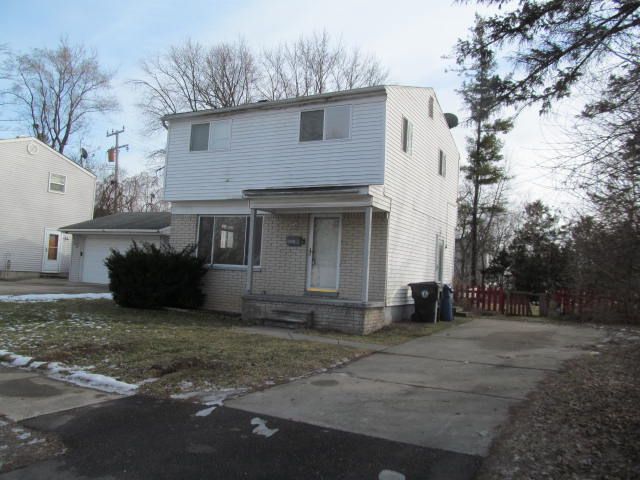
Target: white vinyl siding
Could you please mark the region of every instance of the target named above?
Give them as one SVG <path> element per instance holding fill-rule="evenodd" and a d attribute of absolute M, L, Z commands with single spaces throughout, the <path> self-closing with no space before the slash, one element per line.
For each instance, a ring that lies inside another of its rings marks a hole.
<path fill-rule="evenodd" d="M 429 100 L 434 94 L 431 89 L 404 87 L 387 87 L 387 138 L 397 138 L 402 128 L 402 116 L 414 120 L 414 133 L 412 153 L 410 160 L 396 142 L 388 142 L 386 148 L 386 165 L 384 191 L 391 201 L 391 210 L 389 214 L 388 251 L 386 305 L 400 305 L 412 303 L 408 282 L 437 280 L 435 236 L 440 236 L 444 244 L 442 268 L 442 281 L 450 284 L 453 279 L 453 258 L 455 238 L 458 158 L 458 151 L 437 102 L 434 103 L 434 120 L 428 117 Z M 450 174 L 445 178 L 439 176 L 435 162 L 439 148 L 446 154 Z"/>
<path fill-rule="evenodd" d="M 350 137 L 348 141 L 340 140 L 300 142 L 300 111 L 313 109 L 309 105 L 233 114 L 232 138 L 234 143 L 229 150 L 217 152 L 206 151 L 188 152 L 191 124 L 200 122 L 186 120 L 172 120 L 169 127 L 165 199 L 171 201 L 240 199 L 245 189 L 356 185 L 380 185 L 384 183 L 385 104 L 383 94 L 335 104 L 350 106 Z"/>
<path fill-rule="evenodd" d="M 11 271 L 22 272 L 42 272 L 45 229 L 57 230 L 62 227 L 91 219 L 93 215 L 95 177 L 68 159 L 42 144 L 28 138 L 9 140 L 0 140 L 0 177 L 12 180 L 4 183 L 0 191 L 0 272 L 10 267 Z M 71 242 L 71 235 L 63 234 L 60 265 L 60 272 L 68 271 Z M 65 177 L 65 194 L 50 194 L 51 173 Z M 26 147 L 33 142 L 39 147 L 36 154 L 29 154 Z"/>

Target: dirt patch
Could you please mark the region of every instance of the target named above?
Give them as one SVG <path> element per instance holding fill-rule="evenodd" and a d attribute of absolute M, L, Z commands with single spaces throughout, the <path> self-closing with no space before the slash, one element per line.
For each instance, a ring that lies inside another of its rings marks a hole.
<path fill-rule="evenodd" d="M 65 449 L 62 443 L 54 436 L 29 429 L 13 422 L 4 416 L 0 416 L 0 473 L 4 473 L 64 453 Z"/>
<path fill-rule="evenodd" d="M 640 374 L 640 332 L 624 329 L 613 332 L 607 341 L 594 346 L 586 355 L 566 362 L 562 370 L 547 377 L 524 403 L 514 409 L 510 420 L 495 441 L 478 477 L 482 480 L 495 479 L 599 479 L 603 478 L 614 479 L 640 478 Z"/>

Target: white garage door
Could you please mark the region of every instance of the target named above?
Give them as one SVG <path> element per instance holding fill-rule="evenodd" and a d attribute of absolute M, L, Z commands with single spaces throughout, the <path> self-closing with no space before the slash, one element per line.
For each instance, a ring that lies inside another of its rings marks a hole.
<path fill-rule="evenodd" d="M 109 284 L 108 271 L 104 263 L 105 258 L 109 255 L 112 248 L 123 252 L 130 248 L 132 241 L 132 237 L 102 236 L 94 236 L 88 235 L 85 240 L 83 255 L 82 282 Z M 158 237 L 135 237 L 136 242 L 151 242 L 159 244 Z"/>

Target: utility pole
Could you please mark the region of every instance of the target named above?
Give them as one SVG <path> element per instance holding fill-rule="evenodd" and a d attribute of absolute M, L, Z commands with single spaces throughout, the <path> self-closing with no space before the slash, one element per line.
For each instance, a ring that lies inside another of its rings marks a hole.
<path fill-rule="evenodd" d="M 108 137 L 115 136 L 115 147 L 109 148 L 108 162 L 115 162 L 114 179 L 114 213 L 118 213 L 118 205 L 119 173 L 119 150 L 123 148 L 130 149 L 128 144 L 123 145 L 119 145 L 119 134 L 124 133 L 125 127 L 123 126 L 121 130 L 112 130 L 105 135 Z"/>

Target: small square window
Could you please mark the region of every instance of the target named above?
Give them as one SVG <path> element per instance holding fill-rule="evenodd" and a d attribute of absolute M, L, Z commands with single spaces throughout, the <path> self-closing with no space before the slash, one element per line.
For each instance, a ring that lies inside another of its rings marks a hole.
<path fill-rule="evenodd" d="M 199 220 L 197 255 L 208 265 L 221 265 L 244 266 L 248 264 L 248 253 L 250 229 L 250 216 L 202 216 Z M 257 216 L 255 224 L 253 262 L 254 266 L 260 266 L 262 229 L 262 216 Z"/>
<path fill-rule="evenodd" d="M 51 173 L 49 177 L 49 191 L 59 193 L 65 193 L 66 187 L 66 176 L 58 174 Z"/>
<path fill-rule="evenodd" d="M 191 126 L 190 147 L 190 151 L 207 151 L 209 142 L 209 123 L 204 123 L 200 124 L 192 124 Z"/>
<path fill-rule="evenodd" d="M 439 150 L 438 165 L 438 174 L 444 177 L 446 176 L 446 154 L 441 150 Z"/>
<path fill-rule="evenodd" d="M 324 110 L 314 110 L 312 111 L 302 111 L 300 117 L 300 123 L 299 142 L 323 140 L 324 118 Z"/>
<path fill-rule="evenodd" d="M 402 117 L 402 150 L 410 155 L 412 151 L 413 124 L 405 117 Z"/>

